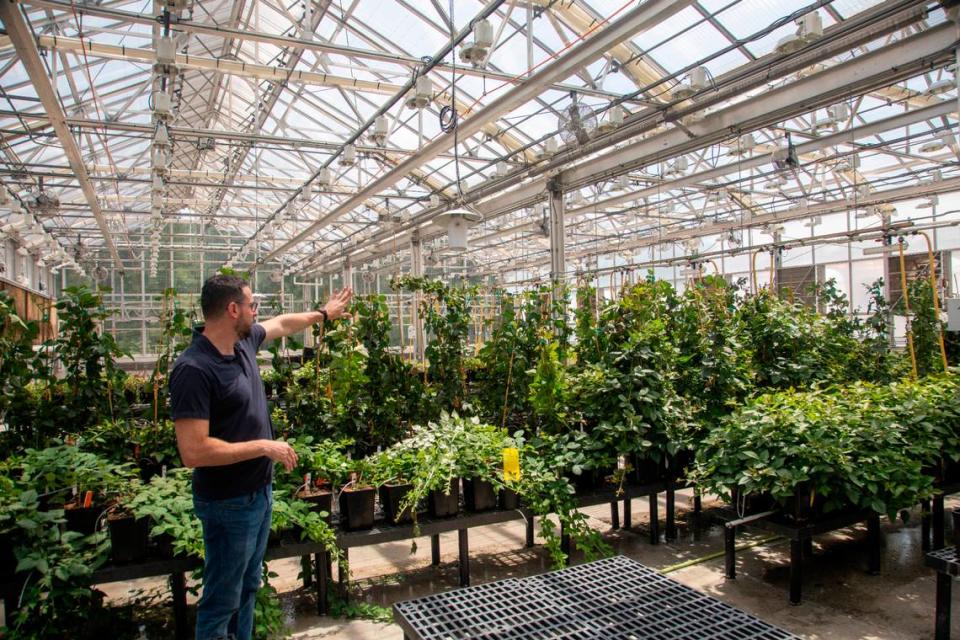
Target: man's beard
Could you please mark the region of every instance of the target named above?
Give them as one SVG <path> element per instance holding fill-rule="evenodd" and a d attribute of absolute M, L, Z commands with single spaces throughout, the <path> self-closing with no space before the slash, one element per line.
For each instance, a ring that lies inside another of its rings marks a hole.
<path fill-rule="evenodd" d="M 236 328 L 236 332 L 240 340 L 246 339 L 251 334 L 252 323 L 244 325 L 241 320 L 238 320 Z"/>

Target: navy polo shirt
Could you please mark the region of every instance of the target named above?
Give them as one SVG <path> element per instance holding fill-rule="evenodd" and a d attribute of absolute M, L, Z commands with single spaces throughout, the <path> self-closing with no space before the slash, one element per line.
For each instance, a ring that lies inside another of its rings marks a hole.
<path fill-rule="evenodd" d="M 169 385 L 172 419 L 190 418 L 209 420 L 209 436 L 229 442 L 241 442 L 262 439 L 274 439 L 264 388 L 255 356 L 267 333 L 261 324 L 253 324 L 249 336 L 236 343 L 233 355 L 222 355 L 202 332 L 202 327 L 194 329 L 192 343 L 177 359 L 171 372 Z M 265 456 L 228 465 L 199 467 L 193 471 L 193 491 L 198 498 L 209 500 L 225 499 L 252 493 L 272 482 L 273 462 Z"/>

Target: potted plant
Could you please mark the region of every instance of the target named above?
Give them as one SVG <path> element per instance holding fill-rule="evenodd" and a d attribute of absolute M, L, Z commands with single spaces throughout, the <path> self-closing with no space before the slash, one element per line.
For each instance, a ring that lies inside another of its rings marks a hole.
<path fill-rule="evenodd" d="M 384 518 L 390 524 L 404 524 L 412 521 L 416 505 L 405 504 L 406 497 L 413 488 L 411 480 L 416 474 L 421 462 L 417 450 L 396 447 L 387 449 L 376 455 L 372 463 L 373 483 L 377 486 L 380 503 Z"/>
<path fill-rule="evenodd" d="M 352 465 L 352 470 L 349 475 L 349 480 L 342 488 L 339 494 L 338 504 L 340 512 L 340 525 L 347 530 L 358 530 L 371 528 L 374 521 L 376 491 L 369 481 L 369 464 L 364 460 L 353 460 Z"/>
<path fill-rule="evenodd" d="M 21 480 L 25 485 L 34 487 L 41 495 L 61 496 L 68 529 L 90 535 L 96 529 L 102 514 L 109 507 L 114 495 L 125 485 L 133 475 L 129 464 L 117 464 L 98 455 L 68 444 L 59 444 L 42 450 L 29 449 L 20 462 Z"/>
<path fill-rule="evenodd" d="M 111 558 L 114 563 L 119 564 L 130 563 L 140 561 L 148 555 L 150 523 L 149 519 L 145 517 L 137 517 L 125 502 L 139 491 L 140 484 L 139 480 L 133 480 L 117 501 L 107 512 L 106 517 L 111 549 Z"/>
<path fill-rule="evenodd" d="M 195 513 L 192 494 L 190 469 L 180 468 L 169 471 L 165 476 L 156 476 L 148 483 L 137 486 L 131 498 L 124 505 L 138 518 L 148 518 L 151 524 L 150 531 L 151 540 L 157 544 L 158 552 L 163 556 L 174 556 L 178 555 L 199 557 L 203 556 L 203 537 L 201 524 Z"/>

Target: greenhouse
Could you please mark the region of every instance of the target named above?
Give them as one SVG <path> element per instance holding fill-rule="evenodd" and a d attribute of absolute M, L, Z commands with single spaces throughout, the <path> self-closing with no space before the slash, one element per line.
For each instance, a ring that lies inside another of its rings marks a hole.
<path fill-rule="evenodd" d="M 0 0 L 0 639 L 562 639 L 719 638 L 946 639 L 960 636 L 960 599 L 951 592 L 960 562 L 960 2 L 950 0 Z"/>

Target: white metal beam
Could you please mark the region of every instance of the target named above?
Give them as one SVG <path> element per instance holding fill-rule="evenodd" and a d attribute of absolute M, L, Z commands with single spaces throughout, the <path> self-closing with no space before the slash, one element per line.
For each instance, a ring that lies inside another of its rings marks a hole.
<path fill-rule="evenodd" d="M 80 150 L 68 126 L 58 98 L 48 77 L 33 35 L 21 14 L 19 5 L 13 2 L 0 2 L 0 17 L 13 44 L 18 56 L 33 84 L 41 103 L 46 111 L 66 156 L 73 170 L 102 234 L 116 268 L 123 272 L 123 265 L 118 253 L 106 220 L 101 210 L 96 193 L 87 173 Z"/>
<path fill-rule="evenodd" d="M 692 0 L 649 0 L 567 51 L 534 75 L 524 84 L 509 91 L 481 108 L 471 117 L 458 125 L 456 135 L 463 140 L 481 130 L 485 124 L 520 106 L 541 93 L 545 87 L 570 75 L 571 71 L 589 64 L 601 56 L 611 46 L 660 23 L 689 5 Z M 401 163 L 354 196 L 338 206 L 263 258 L 261 262 L 275 259 L 307 239 L 318 229 L 335 221 L 364 202 L 369 197 L 391 187 L 417 168 L 453 146 L 454 131 L 440 136 L 423 148 L 419 154 Z"/>

